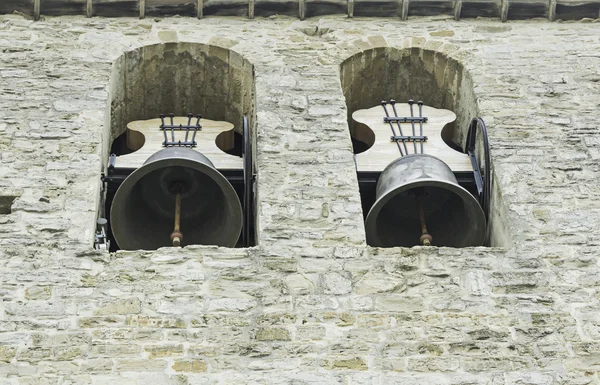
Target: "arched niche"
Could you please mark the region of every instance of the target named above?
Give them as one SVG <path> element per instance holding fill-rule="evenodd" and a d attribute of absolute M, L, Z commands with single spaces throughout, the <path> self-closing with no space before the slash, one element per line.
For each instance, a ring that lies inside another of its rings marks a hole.
<path fill-rule="evenodd" d="M 479 110 L 471 76 L 461 63 L 441 52 L 419 48 L 411 48 L 401 49 L 389 47 L 381 47 L 361 51 L 342 62 L 340 68 L 341 83 L 347 106 L 348 122 L 355 153 L 365 152 L 373 143 L 373 133 L 370 128 L 353 120 L 351 115 L 354 111 L 374 107 L 384 100 L 394 99 L 403 104 L 410 99 L 421 100 L 428 106 L 453 111 L 457 117 L 456 121 L 447 125 L 442 132 L 443 139 L 451 147 L 458 151 L 463 152 L 470 123 L 473 118 L 479 116 Z M 488 246 L 508 246 L 509 239 L 497 184 L 492 182 L 491 201 L 488 238 L 486 242 Z M 374 202 L 374 196 L 368 196 L 361 191 L 363 202 L 363 210 Z"/>
<path fill-rule="evenodd" d="M 173 113 L 177 116 L 200 113 L 204 118 L 233 123 L 236 134 L 241 134 L 243 116 L 248 115 L 251 128 L 254 121 L 254 79 L 253 66 L 238 53 L 221 47 L 195 43 L 178 42 L 144 46 L 123 54 L 114 64 L 110 88 L 110 134 L 108 140 L 108 146 L 118 137 L 125 133 L 127 124 L 132 121 L 157 118 L 161 114 Z M 136 143 L 128 138 L 125 143 Z"/>
<path fill-rule="evenodd" d="M 114 62 L 109 85 L 109 97 L 110 103 L 106 116 L 107 131 L 103 139 L 104 165 L 108 164 L 108 156 L 113 153 L 119 156 L 134 152 L 144 145 L 145 137 L 136 131 L 127 130 L 127 124 L 133 121 L 155 119 L 162 115 L 172 113 L 176 116 L 183 116 L 192 113 L 214 121 L 226 121 L 233 124 L 233 130 L 221 133 L 215 141 L 216 146 L 226 153 L 236 157 L 242 157 L 244 116 L 247 116 L 252 150 L 256 148 L 255 121 L 255 89 L 253 65 L 238 53 L 225 48 L 204 44 L 180 42 L 144 46 L 124 53 Z M 246 190 L 241 165 L 239 170 L 221 170 L 226 178 L 233 177 L 236 181 L 231 184 L 242 202 Z M 116 187 L 111 185 L 107 189 L 100 211 L 102 216 L 108 218 Z M 250 216 L 248 244 L 255 244 L 255 216 L 252 203 L 244 214 Z M 249 155 L 250 163 L 255 158 L 253 153 Z M 240 241 L 237 247 L 242 247 L 244 242 Z M 251 200 L 255 203 L 255 197 L 251 194 Z M 245 162 L 244 169 L 248 166 Z"/>
<path fill-rule="evenodd" d="M 410 99 L 422 100 L 429 106 L 451 110 L 457 115 L 456 121 L 444 128 L 443 135 L 445 141 L 452 147 L 463 149 L 469 123 L 472 118 L 479 115 L 471 78 L 468 73 L 460 63 L 440 52 L 418 48 L 400 49 L 387 47 L 364 50 L 341 63 L 341 82 L 348 109 L 348 122 L 353 138 L 365 137 L 364 128 L 352 120 L 351 113 L 359 109 L 370 108 L 378 104 L 384 99 L 393 98 L 403 103 Z"/>

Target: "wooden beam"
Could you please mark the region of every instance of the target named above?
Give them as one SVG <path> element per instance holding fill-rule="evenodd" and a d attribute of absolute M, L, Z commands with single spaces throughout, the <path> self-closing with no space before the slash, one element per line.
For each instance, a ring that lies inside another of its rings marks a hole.
<path fill-rule="evenodd" d="M 198 0 L 197 3 L 197 17 L 198 19 L 202 19 L 203 17 L 203 12 L 204 0 Z"/>
<path fill-rule="evenodd" d="M 145 6 L 146 0 L 139 0 L 139 17 L 140 19 L 144 19 L 145 17 Z"/>
<path fill-rule="evenodd" d="M 93 0 L 87 0 L 86 9 L 86 17 L 91 18 L 93 15 Z"/>
<path fill-rule="evenodd" d="M 500 14 L 501 20 L 502 22 L 506 22 L 508 17 L 509 4 L 509 0 L 501 0 L 501 16 Z"/>
<path fill-rule="evenodd" d="M 249 0 L 248 7 L 248 18 L 250 19 L 254 19 L 255 13 L 255 0 Z"/>
<path fill-rule="evenodd" d="M 462 0 L 455 0 L 454 3 L 454 19 L 458 21 L 460 18 L 462 7 Z"/>
<path fill-rule="evenodd" d="M 548 20 L 550 21 L 554 21 L 556 16 L 556 0 L 549 0 L 548 5 Z"/>
<path fill-rule="evenodd" d="M 299 0 L 298 16 L 300 20 L 304 20 L 306 17 L 306 0 Z"/>
<path fill-rule="evenodd" d="M 402 1 L 401 12 L 401 20 L 407 20 L 408 17 L 409 5 L 410 0 L 400 0 Z"/>
<path fill-rule="evenodd" d="M 34 20 L 38 20 L 40 19 L 41 7 L 41 0 L 34 0 L 33 5 L 34 7 L 33 12 Z"/>
<path fill-rule="evenodd" d="M 348 0 L 347 5 L 347 15 L 349 18 L 353 18 L 354 14 L 354 0 Z"/>

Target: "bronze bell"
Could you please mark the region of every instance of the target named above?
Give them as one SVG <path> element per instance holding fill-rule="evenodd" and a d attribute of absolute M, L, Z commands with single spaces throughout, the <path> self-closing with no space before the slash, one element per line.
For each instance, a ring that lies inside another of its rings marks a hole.
<path fill-rule="evenodd" d="M 110 213 L 111 226 L 114 237 L 120 248 L 126 250 L 146 249 L 150 250 L 165 246 L 202 244 L 232 247 L 236 245 L 241 232 L 243 214 L 240 202 L 234 189 L 224 176 L 216 170 L 210 160 L 198 151 L 182 147 L 169 147 L 157 152 L 147 159 L 143 166 L 131 173 L 123 182 L 115 194 Z"/>
<path fill-rule="evenodd" d="M 483 245 L 486 235 L 486 217 L 477 200 L 465 189 L 459 185 L 450 167 L 437 157 L 425 154 L 415 154 L 402 157 L 389 164 L 381 174 L 376 187 L 376 201 L 368 213 L 365 225 L 368 244 L 372 246 L 385 247 L 404 246 L 409 247 L 421 244 L 430 244 L 436 246 L 463 247 Z"/>

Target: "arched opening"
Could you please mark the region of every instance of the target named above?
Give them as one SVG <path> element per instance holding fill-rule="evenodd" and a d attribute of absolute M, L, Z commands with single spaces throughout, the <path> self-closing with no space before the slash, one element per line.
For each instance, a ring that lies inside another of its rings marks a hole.
<path fill-rule="evenodd" d="M 442 135 L 447 144 L 460 151 L 464 146 L 468 126 L 471 119 L 479 114 L 471 79 L 460 63 L 439 52 L 419 48 L 401 49 L 385 47 L 364 51 L 345 60 L 341 66 L 341 81 L 348 109 L 348 121 L 352 137 L 358 140 L 362 130 L 351 118 L 352 111 L 372 107 L 380 103 L 382 99 L 393 98 L 399 101 L 413 100 L 423 100 L 429 106 L 453 111 L 457 117 L 456 121 L 445 127 Z"/>
<path fill-rule="evenodd" d="M 111 79 L 111 90 L 110 138 L 111 142 L 125 131 L 128 123 L 132 121 L 158 118 L 160 114 L 172 113 L 178 116 L 185 116 L 189 113 L 201 113 L 204 119 L 233 122 L 235 131 L 241 134 L 243 116 L 248 115 L 251 128 L 254 121 L 254 78 L 252 65 L 238 53 L 221 47 L 192 43 L 168 43 L 145 46 L 126 53 L 115 62 Z"/>
<path fill-rule="evenodd" d="M 228 180 L 237 195 L 245 213 L 247 208 L 252 218 L 247 222 L 244 216 L 244 227 L 236 247 L 255 245 L 254 206 L 245 196 L 252 188 L 246 188 L 245 170 L 250 167 L 246 159 L 233 162 L 223 161 L 223 157 L 239 158 L 242 154 L 242 147 L 255 148 L 255 138 L 253 126 L 255 120 L 254 103 L 255 91 L 253 66 L 239 54 L 228 49 L 209 45 L 193 43 L 166 43 L 146 46 L 124 53 L 114 64 L 109 88 L 110 98 L 110 112 L 107 116 L 107 125 L 111 130 L 105 138 L 107 172 L 113 175 L 104 178 L 107 185 L 103 217 L 109 218 L 107 233 L 111 233 L 110 209 L 116 200 L 116 193 L 122 182 L 136 170 L 132 167 L 120 166 L 118 160 L 129 154 L 146 159 L 146 152 L 150 141 L 157 141 L 153 134 L 146 135 L 127 127 L 128 123 L 159 118 L 161 114 L 186 117 L 189 113 L 199 114 L 207 121 L 222 122 L 232 129 L 218 135 L 199 121 L 202 128 L 194 137 L 198 144 L 195 148 L 202 153 L 201 142 L 213 144 L 204 154 L 222 176 Z M 195 206 L 183 204 L 186 195 L 182 195 L 182 207 L 186 207 L 186 212 L 181 211 L 181 219 L 195 210 Z M 247 137 L 252 145 L 246 144 L 243 127 L 247 127 Z M 117 156 L 110 159 L 118 166 L 111 166 L 108 158 L 111 153 Z M 117 250 L 113 239 L 111 250 Z M 159 146 L 157 152 L 164 145 L 161 139 Z M 250 164 L 252 164 L 253 154 L 249 154 Z"/>
<path fill-rule="evenodd" d="M 341 82 L 347 106 L 349 127 L 355 155 L 368 150 L 373 144 L 374 133 L 365 125 L 354 120 L 351 115 L 358 110 L 371 108 L 390 98 L 405 102 L 411 99 L 424 101 L 427 106 L 449 110 L 456 114 L 456 120 L 446 125 L 441 132 L 442 139 L 450 148 L 464 153 L 468 129 L 472 119 L 478 116 L 479 112 L 471 76 L 458 61 L 440 52 L 418 48 L 399 49 L 388 47 L 382 47 L 363 51 L 345 60 L 340 67 Z M 503 218 L 500 214 L 496 184 L 492 183 L 491 200 L 491 208 L 488 220 L 489 225 L 486 246 L 506 246 L 508 238 Z M 359 182 L 365 218 L 376 200 L 375 184 L 380 174 L 368 174 L 369 182 L 361 182 L 361 174 L 359 170 Z M 469 189 L 474 195 L 476 190 L 474 186 Z"/>

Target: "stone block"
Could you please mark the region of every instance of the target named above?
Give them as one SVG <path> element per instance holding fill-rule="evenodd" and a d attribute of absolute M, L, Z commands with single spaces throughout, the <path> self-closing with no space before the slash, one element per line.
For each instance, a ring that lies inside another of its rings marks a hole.
<path fill-rule="evenodd" d="M 279 328 L 262 328 L 257 330 L 256 335 L 256 339 L 260 341 L 290 341 L 291 339 L 290 333 L 287 329 Z"/>
<path fill-rule="evenodd" d="M 362 358 L 358 357 L 349 358 L 341 357 L 331 357 L 323 361 L 321 366 L 328 369 L 335 370 L 368 370 L 367 363 Z"/>
<path fill-rule="evenodd" d="M 350 275 L 347 273 L 328 273 L 323 275 L 323 280 L 324 292 L 327 294 L 333 294 L 337 295 L 346 294 L 352 291 L 352 283 Z"/>
<path fill-rule="evenodd" d="M 141 312 L 141 301 L 137 298 L 129 298 L 127 299 L 122 299 L 113 301 L 105 304 L 94 311 L 94 314 L 98 316 L 107 315 L 116 315 L 137 314 Z"/>
<path fill-rule="evenodd" d="M 206 372 L 207 368 L 206 362 L 203 360 L 175 360 L 172 366 L 172 369 L 177 372 L 188 372 L 197 373 Z"/>
<path fill-rule="evenodd" d="M 315 274 L 289 274 L 284 280 L 286 287 L 291 295 L 301 295 L 312 294 L 317 291 L 318 280 L 318 276 Z"/>
<path fill-rule="evenodd" d="M 184 353 L 183 345 L 179 344 L 171 344 L 167 345 L 148 345 L 144 347 L 144 350 L 149 353 L 149 358 L 161 358 L 175 356 L 182 356 Z"/>
<path fill-rule="evenodd" d="M 396 293 L 406 290 L 406 279 L 401 276 L 389 274 L 382 272 L 368 272 L 356 283 L 354 291 L 355 293 L 364 295 L 368 294 L 387 293 Z"/>

